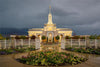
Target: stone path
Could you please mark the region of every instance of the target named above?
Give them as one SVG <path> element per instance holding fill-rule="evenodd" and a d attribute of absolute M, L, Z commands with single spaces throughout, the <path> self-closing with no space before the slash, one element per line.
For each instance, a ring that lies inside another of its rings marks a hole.
<path fill-rule="evenodd" d="M 20 63 L 13 58 L 20 57 L 23 55 L 27 55 L 27 53 L 23 53 L 23 54 L 9 55 L 4 56 L 0 56 L 0 67 L 37 67 L 37 66 L 33 66 Z M 61 66 L 59 67 L 100 67 L 100 54 L 99 56 L 95 55 L 85 54 L 75 53 L 75 52 L 73 53 L 83 55 L 90 58 L 89 59 L 89 60 L 80 64 L 72 66 L 71 65 Z M 40 66 L 40 67 L 41 67 L 42 66 Z M 38 67 L 39 67 L 39 66 L 38 66 Z"/>

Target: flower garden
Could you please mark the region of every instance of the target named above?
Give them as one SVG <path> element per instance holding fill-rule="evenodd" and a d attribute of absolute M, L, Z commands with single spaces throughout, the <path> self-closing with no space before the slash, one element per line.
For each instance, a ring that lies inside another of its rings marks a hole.
<path fill-rule="evenodd" d="M 38 52 L 34 52 L 30 54 L 27 56 L 22 56 L 22 58 L 16 59 L 22 63 L 35 66 L 57 66 L 60 65 L 58 66 L 63 65 L 69 64 L 72 65 L 80 64 L 78 63 L 84 62 L 88 59 L 86 58 L 75 56 L 72 54 L 71 54 L 64 52 L 48 51 L 42 51 Z"/>
<path fill-rule="evenodd" d="M 65 50 L 77 52 L 82 53 L 93 54 L 100 55 L 100 49 L 98 47 L 97 49 L 93 48 L 76 48 L 68 47 L 70 48 L 66 48 Z"/>

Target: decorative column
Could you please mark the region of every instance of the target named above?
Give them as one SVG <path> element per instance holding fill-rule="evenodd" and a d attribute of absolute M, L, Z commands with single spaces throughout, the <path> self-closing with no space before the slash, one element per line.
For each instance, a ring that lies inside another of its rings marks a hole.
<path fill-rule="evenodd" d="M 41 43 L 42 41 L 41 36 L 43 35 L 40 35 L 40 52 L 42 49 L 42 44 Z"/>
<path fill-rule="evenodd" d="M 72 46 L 72 37 L 71 39 L 71 48 Z"/>
<path fill-rule="evenodd" d="M 80 47 L 80 38 L 79 40 L 79 49 Z"/>
<path fill-rule="evenodd" d="M 64 49 L 65 49 L 65 41 L 62 37 L 61 42 L 61 48 Z"/>
<path fill-rule="evenodd" d="M 62 37 L 60 33 L 59 35 L 60 37 L 59 42 L 61 42 L 61 38 L 62 40 L 61 36 Z"/>
<path fill-rule="evenodd" d="M 5 50 L 7 46 L 7 42 L 5 38 Z"/>
<path fill-rule="evenodd" d="M 85 40 L 85 49 L 86 47 L 86 38 Z"/>
<path fill-rule="evenodd" d="M 95 48 L 97 48 L 97 39 L 95 39 Z"/>
<path fill-rule="evenodd" d="M 29 48 L 30 46 L 30 39 L 31 41 L 30 36 L 28 41 L 29 43 Z"/>
<path fill-rule="evenodd" d="M 0 41 L 0 50 L 1 48 L 1 39 Z"/>
<path fill-rule="evenodd" d="M 88 38 L 86 38 L 86 47 L 90 47 L 90 39 Z"/>
<path fill-rule="evenodd" d="M 35 40 L 35 49 L 40 49 L 40 40 L 38 36 Z"/>
<path fill-rule="evenodd" d="M 23 39 L 21 39 L 21 45 L 23 48 Z"/>
<path fill-rule="evenodd" d="M 16 47 L 16 39 L 14 39 L 15 45 L 15 49 Z"/>

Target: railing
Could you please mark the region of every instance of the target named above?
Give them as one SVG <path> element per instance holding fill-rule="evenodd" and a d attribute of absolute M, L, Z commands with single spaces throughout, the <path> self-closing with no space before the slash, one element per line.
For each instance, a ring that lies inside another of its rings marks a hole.
<path fill-rule="evenodd" d="M 16 39 L 12 40 L 0 40 L 0 49 L 15 48 L 22 47 L 22 48 L 25 47 L 30 47 L 35 46 L 36 43 L 35 40 L 31 39 Z"/>
<path fill-rule="evenodd" d="M 96 48 L 100 47 L 100 39 L 68 39 L 64 40 L 65 47 L 77 47 L 79 48 L 82 47 L 80 48 L 84 47 L 84 48 L 88 47 L 92 47 Z"/>
<path fill-rule="evenodd" d="M 0 40 L 0 49 L 4 49 L 13 48 L 17 48 L 22 47 L 20 48 L 26 47 L 30 47 L 35 46 L 37 50 L 38 49 L 40 48 L 40 40 L 38 39 L 32 40 L 34 39 L 14 39 L 12 40 Z M 92 47 L 96 48 L 100 47 L 100 39 L 68 39 L 66 40 L 62 40 L 61 43 L 61 48 L 65 49 L 63 48 L 67 47 L 71 47 L 80 48 Z"/>

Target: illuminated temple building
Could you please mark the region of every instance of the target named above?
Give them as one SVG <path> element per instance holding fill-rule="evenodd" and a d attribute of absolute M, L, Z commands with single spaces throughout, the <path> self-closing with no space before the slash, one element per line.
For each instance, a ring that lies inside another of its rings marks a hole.
<path fill-rule="evenodd" d="M 34 35 L 37 37 L 40 37 L 40 41 L 42 36 L 46 36 L 48 38 L 48 42 L 52 42 L 54 37 L 56 37 L 58 35 L 60 38 L 60 40 L 63 35 L 63 37 L 68 36 L 72 36 L 72 29 L 66 28 L 58 28 L 57 29 L 56 24 L 54 24 L 52 20 L 51 7 L 49 7 L 48 21 L 46 25 L 45 23 L 43 28 L 33 28 L 28 30 L 28 36 L 30 37 Z"/>

